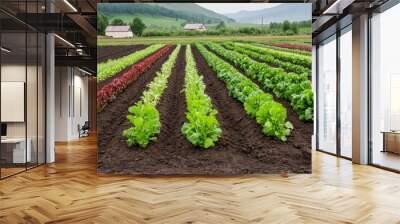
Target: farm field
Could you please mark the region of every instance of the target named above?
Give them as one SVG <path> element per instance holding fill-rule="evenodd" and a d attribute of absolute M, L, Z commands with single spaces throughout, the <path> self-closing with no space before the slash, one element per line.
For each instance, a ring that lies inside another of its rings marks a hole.
<path fill-rule="evenodd" d="M 297 49 L 293 51 L 278 47 L 270 48 L 254 36 L 250 37 L 255 41 L 243 43 L 241 39 L 208 36 L 200 41 L 201 37 L 170 38 L 163 36 L 161 44 L 154 38 L 138 38 L 126 40 L 113 40 L 117 46 L 108 46 L 108 39 L 100 39 L 100 52 L 112 52 L 102 57 L 120 62 L 118 58 L 129 55 L 135 61 L 119 70 L 103 73 L 102 68 L 97 72 L 107 74 L 98 86 L 98 172 L 135 175 L 175 175 L 233 175 L 253 173 L 279 173 L 285 171 L 293 173 L 311 173 L 311 154 L 312 116 L 313 112 L 311 84 L 309 80 L 311 66 L 311 57 L 307 52 Z"/>
<path fill-rule="evenodd" d="M 196 43 L 200 41 L 247 41 L 251 40 L 255 42 L 266 43 L 277 43 L 286 42 L 291 43 L 306 44 L 311 45 L 310 41 L 311 37 L 310 35 L 302 35 L 282 36 L 260 35 L 256 36 L 252 35 L 239 35 L 237 36 L 182 36 L 160 37 L 140 37 L 125 39 L 115 39 L 104 37 L 98 37 L 97 44 L 99 47 L 104 46 L 122 45 L 153 44 L 157 43 L 172 44 L 191 44 Z"/>

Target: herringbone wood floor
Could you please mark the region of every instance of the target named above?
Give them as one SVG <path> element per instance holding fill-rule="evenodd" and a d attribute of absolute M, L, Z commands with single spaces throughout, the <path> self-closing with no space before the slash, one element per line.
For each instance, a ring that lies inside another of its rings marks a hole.
<path fill-rule="evenodd" d="M 170 224 L 187 223 L 367 223 L 400 223 L 400 175 L 375 168 L 366 166 L 353 165 L 348 161 L 318 152 L 313 153 L 313 175 L 291 175 L 287 178 L 276 175 L 242 176 L 238 177 L 151 177 L 97 176 L 96 171 L 96 141 L 93 137 L 68 144 L 57 144 L 57 163 L 43 166 L 19 175 L 0 181 L 0 223 L 166 223 Z"/>

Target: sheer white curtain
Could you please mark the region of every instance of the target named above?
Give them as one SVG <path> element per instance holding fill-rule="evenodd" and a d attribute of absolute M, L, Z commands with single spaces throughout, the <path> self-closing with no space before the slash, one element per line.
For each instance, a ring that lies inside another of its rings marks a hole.
<path fill-rule="evenodd" d="M 340 39 L 340 86 L 340 107 L 341 137 L 341 155 L 351 158 L 352 156 L 352 34 L 351 25 L 343 30 Z"/>
<path fill-rule="evenodd" d="M 318 51 L 318 114 L 318 148 L 327 152 L 336 153 L 336 81 L 336 37 L 335 35 L 320 44 Z"/>
<path fill-rule="evenodd" d="M 372 130 L 373 152 L 373 163 L 380 163 L 380 158 L 383 154 L 380 152 L 383 148 L 383 138 L 381 131 L 400 130 L 400 59 L 399 55 L 400 49 L 400 32 L 398 28 L 400 17 L 400 4 L 397 5 L 382 13 L 374 15 L 371 20 L 372 24 L 372 52 L 371 56 L 372 62 L 372 69 L 371 80 L 372 88 L 371 92 L 372 96 L 372 115 Z M 385 164 L 380 164 L 385 166 Z"/>

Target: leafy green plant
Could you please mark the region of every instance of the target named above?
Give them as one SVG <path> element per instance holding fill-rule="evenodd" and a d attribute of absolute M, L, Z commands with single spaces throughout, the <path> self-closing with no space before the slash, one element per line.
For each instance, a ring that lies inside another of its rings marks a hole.
<path fill-rule="evenodd" d="M 137 51 L 129 55 L 116 59 L 111 59 L 105 62 L 101 63 L 97 65 L 97 80 L 98 82 L 103 81 L 113 76 L 124 69 L 142 59 L 148 56 L 161 48 L 166 45 L 160 44 L 154 44 L 142 50 Z"/>
<path fill-rule="evenodd" d="M 213 147 L 221 135 L 222 130 L 216 117 L 217 112 L 213 107 L 210 97 L 205 94 L 205 85 L 202 78 L 198 73 L 191 49 L 189 44 L 186 49 L 185 85 L 184 88 L 187 106 L 186 121 L 182 127 L 181 131 L 190 142 L 205 149 Z"/>
<path fill-rule="evenodd" d="M 153 104 L 145 104 L 139 101 L 139 103 L 129 108 L 130 113 L 127 117 L 128 121 L 134 126 L 130 128 L 123 131 L 123 136 L 127 138 L 127 143 L 129 147 L 136 144 L 142 147 L 146 147 L 150 141 L 155 141 L 156 139 L 155 135 L 159 134 L 161 125 L 160 120 L 159 113 L 156 108 Z"/>
<path fill-rule="evenodd" d="M 282 141 L 286 141 L 287 137 L 290 133 L 291 129 L 293 129 L 293 125 L 288 121 L 286 121 L 287 117 L 287 113 L 285 108 L 280 104 L 276 102 L 272 101 L 267 101 L 260 105 L 259 109 L 256 114 L 256 119 L 257 123 L 263 126 L 262 132 L 268 136 L 274 136 Z"/>
<path fill-rule="evenodd" d="M 255 117 L 261 106 L 264 102 L 273 101 L 273 97 L 269 94 L 261 92 L 255 92 L 249 96 L 244 103 L 244 106 L 246 113 L 252 116 Z"/>
<path fill-rule="evenodd" d="M 304 89 L 302 92 L 293 96 L 293 99 L 291 104 L 296 111 L 302 111 L 302 113 L 300 115 L 300 119 L 305 120 L 312 120 L 313 118 L 313 111 L 312 107 L 313 103 L 313 93 L 311 89 Z"/>
<path fill-rule="evenodd" d="M 153 80 L 147 87 L 140 100 L 133 106 L 128 109 L 129 113 L 127 117 L 128 121 L 133 125 L 128 129 L 124 130 L 122 134 L 127 140 L 128 146 L 138 145 L 144 149 L 151 141 L 156 141 L 156 137 L 160 132 L 161 125 L 159 112 L 156 107 L 166 87 L 177 57 L 180 48 L 179 44 L 171 54 L 166 62 L 162 66 L 159 72 L 157 72 L 156 76 Z"/>
<path fill-rule="evenodd" d="M 286 108 L 273 100 L 272 96 L 264 92 L 248 78 L 235 69 L 234 67 L 217 56 L 213 53 L 209 51 L 202 45 L 198 43 L 196 46 L 207 62 L 210 67 L 215 71 L 219 79 L 225 82 L 227 88 L 231 96 L 243 103 L 246 113 L 250 116 L 256 119 L 257 122 L 261 127 L 264 134 L 278 139 L 285 142 L 293 127 L 289 121 L 287 121 L 287 115 Z"/>

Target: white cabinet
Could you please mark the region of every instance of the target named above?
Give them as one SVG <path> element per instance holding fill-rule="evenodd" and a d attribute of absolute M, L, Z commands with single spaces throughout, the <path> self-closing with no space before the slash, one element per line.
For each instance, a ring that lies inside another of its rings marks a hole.
<path fill-rule="evenodd" d="M 28 138 L 26 142 L 24 138 L 8 138 L 6 139 L 2 139 L 0 144 L 5 145 L 5 143 L 8 147 L 12 147 L 12 151 L 13 163 L 20 163 L 31 162 L 32 155 L 31 151 L 32 145 L 32 140 Z M 25 144 L 27 143 L 26 152 L 25 149 Z"/>

